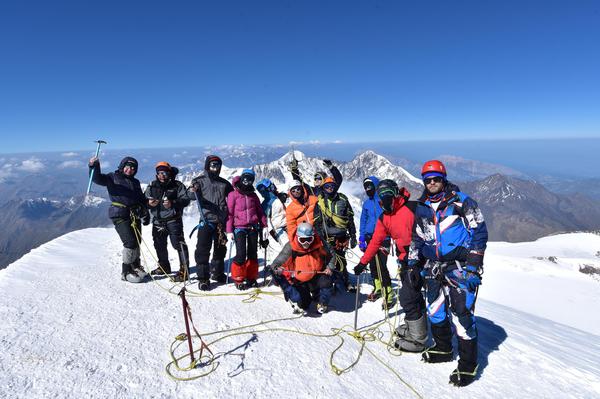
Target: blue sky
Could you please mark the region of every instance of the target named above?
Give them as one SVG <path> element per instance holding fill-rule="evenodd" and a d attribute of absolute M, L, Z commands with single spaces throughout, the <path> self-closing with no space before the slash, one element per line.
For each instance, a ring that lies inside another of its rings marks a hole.
<path fill-rule="evenodd" d="M 285 143 L 289 141 L 341 141 L 583 137 L 600 137 L 600 1 L 426 1 L 246 1 L 135 2 L 87 1 L 1 2 L 0 8 L 0 134 L 3 138 L 0 152 L 15 152 L 93 148 L 92 139 L 105 138 L 113 148 L 174 147 L 233 143 Z"/>

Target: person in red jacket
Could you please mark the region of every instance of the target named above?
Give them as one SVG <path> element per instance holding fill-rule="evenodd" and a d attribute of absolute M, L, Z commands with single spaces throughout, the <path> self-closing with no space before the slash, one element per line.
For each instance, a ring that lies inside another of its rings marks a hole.
<path fill-rule="evenodd" d="M 411 276 L 407 268 L 407 254 L 411 243 L 416 203 L 408 200 L 411 194 L 404 188 L 400 188 L 393 180 L 385 179 L 380 182 L 377 187 L 377 192 L 383 212 L 377 223 L 372 237 L 363 256 L 353 271 L 358 275 L 364 271 L 371 260 L 377 253 L 385 239 L 389 236 L 394 240 L 397 252 L 397 261 L 401 271 L 400 276 L 402 284 L 399 294 L 399 301 L 405 313 L 405 323 L 398 328 L 397 333 L 399 337 L 395 343 L 396 348 L 408 352 L 420 352 L 424 350 L 427 339 L 427 320 L 425 316 L 425 302 L 421 292 L 421 287 L 414 287 L 409 280 Z"/>
<path fill-rule="evenodd" d="M 231 275 L 237 288 L 241 290 L 257 286 L 258 269 L 257 250 L 259 239 L 262 246 L 266 239 L 265 235 L 267 222 L 260 200 L 254 190 L 253 186 L 255 174 L 251 169 L 245 169 L 240 176 L 235 176 L 232 182 L 234 189 L 227 197 L 228 216 L 226 227 L 228 238 L 235 241 L 236 247 L 236 254 L 231 265 Z"/>

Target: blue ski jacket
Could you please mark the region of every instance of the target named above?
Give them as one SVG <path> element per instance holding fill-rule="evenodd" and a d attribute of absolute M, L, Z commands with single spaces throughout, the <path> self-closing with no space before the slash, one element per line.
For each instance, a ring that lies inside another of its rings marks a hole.
<path fill-rule="evenodd" d="M 473 251 L 483 254 L 486 248 L 488 237 L 487 228 L 482 214 L 475 200 L 460 191 L 458 187 L 451 183 L 447 183 L 444 197 L 439 203 L 438 208 L 434 209 L 425 192 L 418 200 L 415 212 L 415 221 L 408 259 L 410 264 L 415 264 L 420 261 L 431 260 L 445 262 L 458 260 L 462 262 L 466 261 L 469 253 Z"/>
<path fill-rule="evenodd" d="M 374 196 L 364 201 L 361 212 L 359 234 L 364 239 L 368 235 L 373 235 L 377 221 L 382 213 L 383 212 L 379 202 L 379 197 L 376 192 Z M 374 176 L 367 177 L 374 183 L 376 188 L 379 183 L 379 179 Z"/>

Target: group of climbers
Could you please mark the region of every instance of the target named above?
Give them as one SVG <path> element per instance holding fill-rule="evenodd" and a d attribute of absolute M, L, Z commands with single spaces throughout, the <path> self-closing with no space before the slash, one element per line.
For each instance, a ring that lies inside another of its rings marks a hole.
<path fill-rule="evenodd" d="M 258 268 L 258 246 L 267 247 L 270 238 L 284 247 L 268 268 L 295 312 L 305 312 L 314 302 L 319 313 L 327 312 L 331 296 L 337 291 L 353 291 L 347 268 L 346 251 L 357 246 L 364 252 L 353 272 L 358 276 L 369 267 L 374 287 L 367 300 L 375 301 L 382 297 L 384 311 L 396 303 L 386 259 L 395 250 L 400 276 L 399 301 L 405 313 L 404 323 L 397 328 L 394 346 L 401 351 L 422 353 L 422 361 L 429 363 L 453 361 L 452 324 L 457 336 L 459 357 L 458 366 L 450 376 L 450 382 L 458 387 L 470 384 L 477 374 L 477 333 L 474 310 L 487 241 L 487 227 L 476 202 L 448 180 L 445 166 L 438 160 L 426 161 L 421 171 L 424 187 L 422 196 L 411 202 L 409 192 L 392 180 L 369 176 L 362 182 L 367 199 L 363 203 L 357 240 L 353 209 L 347 197 L 339 191 L 343 176 L 330 160 L 322 161 L 332 175 L 319 171 L 314 176 L 314 187 L 304 182 L 295 159 L 290 165 L 293 181 L 287 194 L 278 192 L 275 183 L 263 178 L 254 188 L 255 172 L 247 168 L 230 183 L 219 175 L 223 163 L 219 157 L 212 155 L 206 158 L 203 174 L 193 179 L 189 188 L 174 179 L 179 171 L 164 161 L 156 164 L 156 180 L 149 184 L 144 194 L 135 176 L 138 167 L 137 160 L 125 157 L 115 172 L 102 175 L 97 157 L 89 160 L 94 182 L 107 187 L 112 203 L 109 214 L 123 243 L 122 279 L 132 282 L 140 282 L 145 274 L 139 260 L 139 223 L 148 224 L 152 215 L 152 233 L 159 264 L 153 275 L 172 273 L 167 250 L 167 236 L 179 254 L 180 268 L 173 278 L 176 282 L 188 279 L 189 256 L 183 233 L 182 210 L 195 200 L 200 214 L 195 255 L 199 289 L 208 291 L 211 279 L 219 283 L 225 282 L 224 261 L 227 251 L 227 242 L 235 243 L 235 253 L 231 265 L 231 278 L 239 290 L 257 286 Z M 429 320 L 434 345 L 427 348 Z"/>

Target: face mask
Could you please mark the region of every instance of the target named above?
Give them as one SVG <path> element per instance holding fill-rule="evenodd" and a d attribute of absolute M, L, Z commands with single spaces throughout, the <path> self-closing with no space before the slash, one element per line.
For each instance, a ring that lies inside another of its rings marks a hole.
<path fill-rule="evenodd" d="M 389 195 L 388 195 L 381 198 L 380 199 L 380 204 L 384 213 L 389 214 L 393 212 L 393 205 L 394 197 Z"/>
<path fill-rule="evenodd" d="M 219 174 L 221 167 L 221 163 L 217 161 L 211 161 L 209 164 L 209 171 L 214 174 Z"/>

